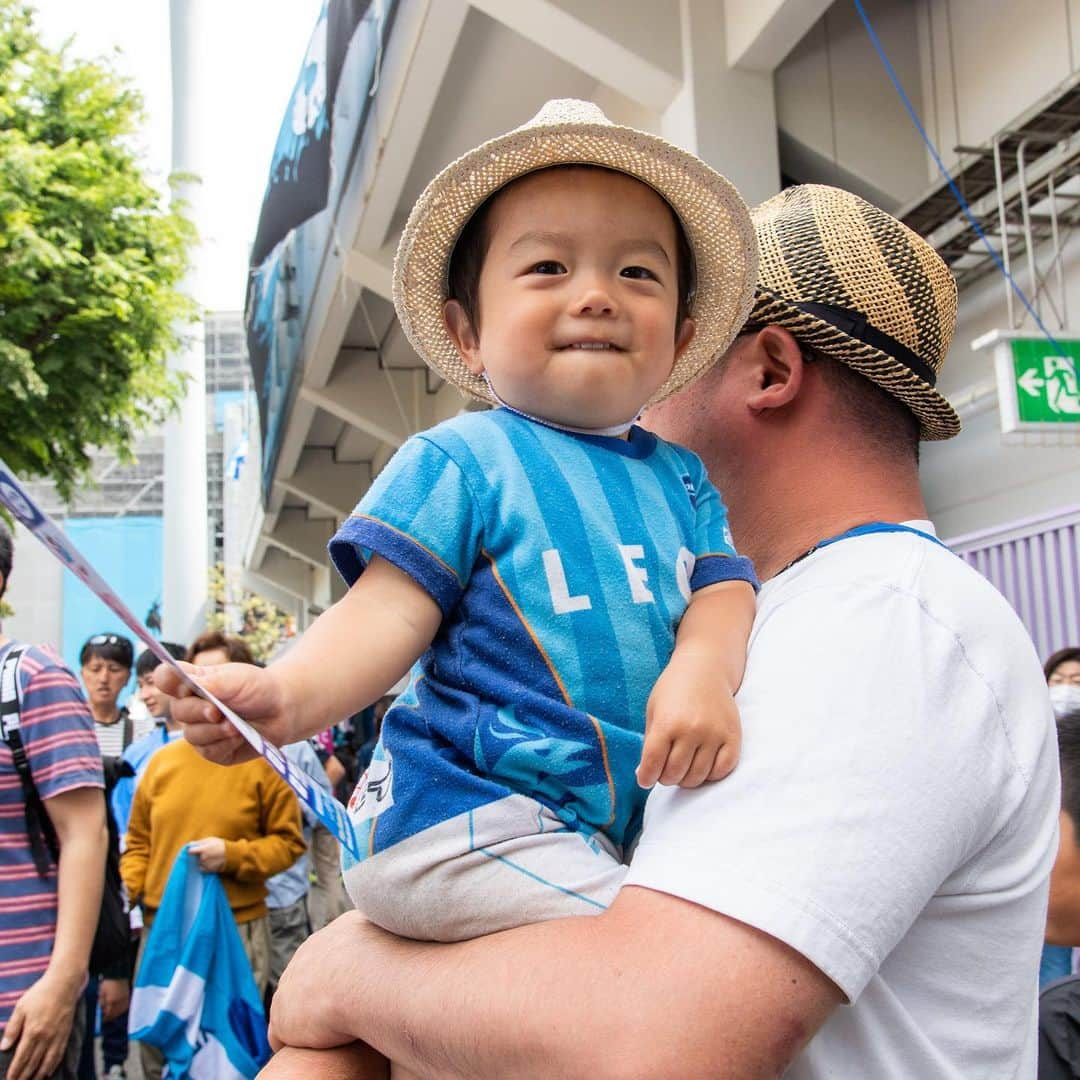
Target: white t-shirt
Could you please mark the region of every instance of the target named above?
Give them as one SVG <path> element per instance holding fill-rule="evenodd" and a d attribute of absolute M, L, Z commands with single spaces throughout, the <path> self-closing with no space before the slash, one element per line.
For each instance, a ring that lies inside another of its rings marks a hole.
<path fill-rule="evenodd" d="M 745 732 L 741 762 L 729 779 L 694 790 L 657 788 L 647 804 L 645 827 L 626 882 L 688 899 L 756 927 L 794 947 L 834 981 L 852 1004 L 838 1007 L 787 1075 L 793 1078 L 1034 1078 L 1036 1057 L 1036 983 L 1051 866 L 1056 852 L 1059 789 L 1056 735 L 1042 672 L 1031 641 L 1008 604 L 984 578 L 939 545 L 907 532 L 850 538 L 822 549 L 763 585 L 744 680 L 737 699 Z M 929 522 L 909 523 L 929 533 Z"/>

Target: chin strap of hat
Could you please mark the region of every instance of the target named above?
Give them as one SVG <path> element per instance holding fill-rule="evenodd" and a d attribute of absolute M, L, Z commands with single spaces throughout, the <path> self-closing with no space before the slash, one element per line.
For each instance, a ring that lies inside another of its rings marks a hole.
<path fill-rule="evenodd" d="M 522 417 L 551 428 L 576 434 L 606 437 L 620 437 L 628 432 L 640 418 L 640 412 L 628 421 L 604 428 L 581 428 L 563 424 L 528 413 L 509 404 L 500 397 L 494 388 L 486 372 L 482 376 L 490 394 L 498 405 Z"/>

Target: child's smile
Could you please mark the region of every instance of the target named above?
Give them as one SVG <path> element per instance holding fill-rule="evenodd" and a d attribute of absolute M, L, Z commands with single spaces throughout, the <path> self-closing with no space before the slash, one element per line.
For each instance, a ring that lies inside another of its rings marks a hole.
<path fill-rule="evenodd" d="M 631 420 L 668 377 L 676 357 L 693 336 L 691 320 L 676 328 L 679 286 L 675 218 L 666 204 L 652 189 L 630 177 L 606 170 L 570 168 L 544 171 L 517 182 L 498 198 L 491 211 L 489 246 L 480 277 L 478 327 L 475 331 L 454 301 L 447 305 L 447 321 L 470 370 L 486 373 L 500 399 L 521 410 L 568 426 L 597 429 Z"/>

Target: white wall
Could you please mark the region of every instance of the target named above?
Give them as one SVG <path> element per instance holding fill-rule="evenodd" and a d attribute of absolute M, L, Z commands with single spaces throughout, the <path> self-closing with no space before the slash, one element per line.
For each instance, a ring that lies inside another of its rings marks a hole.
<path fill-rule="evenodd" d="M 922 0 L 915 3 L 922 74 L 923 118 L 929 134 L 937 146 L 947 167 L 952 168 L 959 160 L 953 149 L 956 145 L 981 145 L 1074 73 L 1080 52 L 1080 0 Z"/>
<path fill-rule="evenodd" d="M 774 72 L 777 120 L 782 135 L 796 142 L 814 161 L 796 171 L 787 152 L 783 161 L 798 179 L 839 184 L 891 209 L 918 196 L 929 184 L 921 143 L 852 4 L 835 3 Z M 868 13 L 896 71 L 917 110 L 922 112 L 922 90 L 914 4 L 879 0 L 867 4 Z"/>
<path fill-rule="evenodd" d="M 956 165 L 955 145 L 982 145 L 1061 86 L 1075 69 L 1080 52 L 1080 0 L 866 0 L 867 10 L 885 49 L 928 132 L 948 165 Z M 915 200 L 938 181 L 938 172 L 885 73 L 852 4 L 836 2 L 775 72 L 777 114 L 786 165 L 794 152 L 814 173 L 807 178 L 847 186 L 891 210 Z M 1004 445 L 995 406 L 967 420 L 962 435 L 948 442 L 924 444 L 922 473 L 930 511 L 943 535 L 952 536 L 998 525 L 1080 502 L 1080 447 L 1047 448 Z M 959 326 L 939 384 L 946 396 L 958 396 L 994 374 L 990 353 L 972 353 L 970 342 L 992 329 L 1007 329 L 1004 281 L 996 270 L 960 297 Z M 1067 303 L 1073 314 L 1071 337 L 1080 337 L 1080 241 L 1066 250 Z M 1028 269 L 1023 261 L 1012 271 L 1028 289 Z M 1043 249 L 1040 264 L 1045 270 L 1050 255 Z M 1055 334 L 1059 326 L 1043 314 Z"/>
<path fill-rule="evenodd" d="M 931 514 L 943 536 L 954 536 L 1005 523 L 1080 502 L 1080 447 L 1048 448 L 1004 445 L 1000 435 L 998 408 L 967 421 L 961 434 L 949 442 L 924 444 L 922 477 Z M 958 328 L 938 386 L 948 398 L 994 374 L 990 352 L 972 353 L 971 342 L 992 329 L 1007 327 L 1004 282 L 997 271 L 961 294 Z M 1067 305 L 1072 314 L 1072 331 L 1061 336 L 1080 338 L 1080 243 L 1066 250 Z M 1056 335 L 1058 326 L 1044 313 L 1044 321 Z M 1021 280 L 1026 283 L 1026 268 L 1019 268 Z M 1033 330 L 1030 316 L 1024 330 Z M 1042 251 L 1043 267 L 1049 256 Z"/>
<path fill-rule="evenodd" d="M 9 584 L 4 598 L 14 610 L 14 617 L 4 621 L 3 630 L 5 636 L 34 644 L 50 644 L 59 652 L 62 646 L 62 566 L 53 554 L 20 525 L 16 525 L 14 533 L 15 546 L 13 567 Z"/>
<path fill-rule="evenodd" d="M 637 54 L 647 58 L 674 76 L 681 76 L 682 68 L 681 41 L 679 23 L 679 0 L 552 0 L 556 5 Z"/>

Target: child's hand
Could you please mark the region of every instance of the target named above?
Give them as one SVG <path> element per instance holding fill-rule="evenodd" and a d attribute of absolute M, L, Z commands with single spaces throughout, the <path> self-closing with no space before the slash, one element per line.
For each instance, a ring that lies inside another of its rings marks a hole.
<path fill-rule="evenodd" d="M 207 667 L 181 665 L 222 702 L 258 729 L 265 738 L 278 747 L 295 740 L 282 689 L 272 669 L 237 662 Z M 160 664 L 153 672 L 154 683 L 165 693 L 173 698 L 170 709 L 172 718 L 183 725 L 185 738 L 206 758 L 218 764 L 231 765 L 254 759 L 258 754 L 214 705 L 197 695 L 168 664 Z"/>
<path fill-rule="evenodd" d="M 647 704 L 645 738 L 642 756 L 636 775 L 640 786 L 647 789 L 657 783 L 693 788 L 707 781 L 724 779 L 737 763 L 741 742 L 741 729 L 738 712 L 730 687 L 723 677 L 706 664 L 680 661 L 674 658 L 658 679 Z"/>

